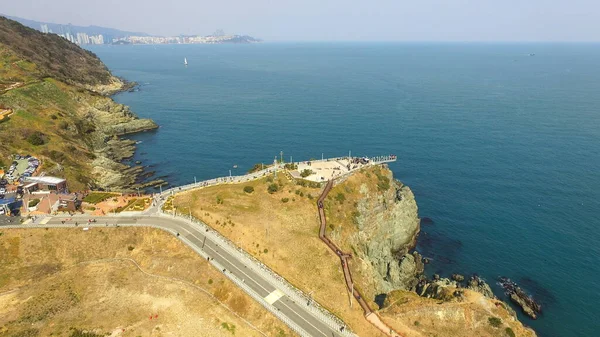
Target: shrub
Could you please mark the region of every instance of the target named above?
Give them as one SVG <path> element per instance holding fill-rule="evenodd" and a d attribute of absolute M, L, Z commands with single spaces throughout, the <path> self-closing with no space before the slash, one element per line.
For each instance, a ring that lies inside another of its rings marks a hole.
<path fill-rule="evenodd" d="M 262 163 L 259 163 L 255 164 L 249 171 L 248 169 L 248 173 L 251 173 L 259 171 L 263 169 L 263 165 Z"/>
<path fill-rule="evenodd" d="M 414 321 L 414 325 L 417 326 L 421 325 L 420 324 L 420 322 L 418 321 Z"/>
<path fill-rule="evenodd" d="M 320 188 L 321 186 L 321 184 L 317 182 L 309 182 L 308 185 L 308 187 L 313 188 Z"/>
<path fill-rule="evenodd" d="M 65 154 L 62 152 L 54 150 L 52 150 L 46 154 L 54 161 L 59 163 L 63 163 L 67 158 Z"/>
<path fill-rule="evenodd" d="M 287 198 L 283 198 L 280 200 L 284 203 L 287 203 L 289 200 L 289 198 L 285 197 Z"/>
<path fill-rule="evenodd" d="M 27 141 L 31 144 L 35 146 L 37 146 L 45 144 L 45 141 L 43 137 L 43 134 L 39 132 L 35 132 L 33 133 L 27 137 Z"/>
<path fill-rule="evenodd" d="M 56 115 L 52 114 L 51 116 L 50 114 L 50 118 L 53 120 L 56 120 L 58 117 Z"/>
<path fill-rule="evenodd" d="M 33 207 L 37 206 L 40 202 L 40 199 L 32 199 L 34 200 L 30 200 L 28 205 L 29 207 Z"/>
<path fill-rule="evenodd" d="M 250 186 L 245 186 L 243 189 L 244 192 L 250 194 L 254 192 L 254 187 Z"/>
<path fill-rule="evenodd" d="M 129 247 L 128 245 L 128 251 L 133 251 L 134 249 L 134 247 L 130 245 Z"/>
<path fill-rule="evenodd" d="M 263 253 L 266 253 L 264 254 L 268 253 L 268 249 L 265 248 L 263 251 Z"/>
<path fill-rule="evenodd" d="M 272 194 L 278 191 L 279 190 L 279 186 L 277 184 L 273 183 L 271 183 L 268 187 L 268 193 Z"/>
<path fill-rule="evenodd" d="M 508 326 L 505 330 L 507 336 L 512 337 L 516 337 L 516 336 L 513 330 L 509 327 Z"/>
<path fill-rule="evenodd" d="M 223 328 L 228 331 L 233 335 L 235 335 L 235 329 L 237 327 L 233 324 L 228 323 L 224 322 L 221 324 L 222 328 Z"/>
<path fill-rule="evenodd" d="M 218 204 L 223 204 L 223 200 L 221 196 L 217 195 L 216 198 L 217 205 Z"/>
<path fill-rule="evenodd" d="M 314 173 L 312 170 L 308 169 L 304 169 L 300 174 L 303 178 L 307 177 Z"/>
<path fill-rule="evenodd" d="M 341 192 L 340 192 L 335 196 L 335 200 L 339 202 L 341 205 L 345 200 L 345 195 Z"/>
<path fill-rule="evenodd" d="M 389 189 L 390 187 L 390 180 L 387 176 L 383 175 L 379 169 L 374 172 L 376 174 L 378 181 L 377 185 L 379 191 L 385 191 Z"/>
<path fill-rule="evenodd" d="M 211 279 L 209 279 L 208 282 L 209 285 L 213 283 L 213 280 Z"/>
<path fill-rule="evenodd" d="M 494 327 L 498 327 L 502 324 L 502 320 L 500 318 L 496 317 L 489 317 L 488 320 L 489 324 Z"/>

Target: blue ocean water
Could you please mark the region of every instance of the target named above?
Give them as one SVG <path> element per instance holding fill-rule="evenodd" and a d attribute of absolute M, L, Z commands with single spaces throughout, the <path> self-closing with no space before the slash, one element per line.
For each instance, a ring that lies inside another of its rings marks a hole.
<path fill-rule="evenodd" d="M 597 336 L 599 332 L 600 277 L 600 174 L 600 44 L 407 44 L 360 43 L 266 44 L 248 45 L 101 46 L 92 48 L 116 75 L 141 83 L 139 92 L 118 94 L 114 99 L 130 106 L 139 116 L 153 118 L 161 127 L 158 131 L 134 136 L 141 142 L 135 157 L 175 185 L 212 177 L 240 173 L 257 162 L 269 163 L 281 151 L 297 160 L 347 154 L 351 150 L 353 155 L 397 154 L 400 160 L 390 166 L 396 177 L 414 189 L 421 217 L 430 217 L 435 223 L 423 226 L 418 250 L 433 258 L 427 273 L 477 273 L 493 285 L 497 295 L 503 294 L 494 281 L 501 275 L 516 280 L 544 304 L 544 314 L 537 322 L 519 315 L 543 337 Z M 184 56 L 190 63 L 184 68 Z"/>

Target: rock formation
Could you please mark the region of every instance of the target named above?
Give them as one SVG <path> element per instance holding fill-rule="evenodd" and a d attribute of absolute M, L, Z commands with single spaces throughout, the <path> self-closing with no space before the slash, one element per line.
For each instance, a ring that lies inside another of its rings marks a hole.
<path fill-rule="evenodd" d="M 391 171 L 383 168 L 380 173 L 392 182 L 386 191 L 371 191 L 364 183 L 360 188 L 361 198 L 357 204 L 357 215 L 355 220 L 358 230 L 350 239 L 353 245 L 358 247 L 357 254 L 365 261 L 369 262 L 374 272 L 375 286 L 377 293 L 385 293 L 397 289 L 411 290 L 415 288 L 418 282 L 417 278 L 423 271 L 422 257 L 416 252 L 409 252 L 414 248 L 419 231 L 419 222 L 416 203 L 412 191 L 401 183 L 393 180 Z"/>
<path fill-rule="evenodd" d="M 523 312 L 524 313 L 533 319 L 537 319 L 538 315 L 541 311 L 541 305 L 534 300 L 531 296 L 527 295 L 523 289 L 521 288 L 514 282 L 508 278 L 502 276 L 499 281 L 500 285 L 505 289 L 506 294 L 511 300 L 514 303 L 521 307 Z"/>

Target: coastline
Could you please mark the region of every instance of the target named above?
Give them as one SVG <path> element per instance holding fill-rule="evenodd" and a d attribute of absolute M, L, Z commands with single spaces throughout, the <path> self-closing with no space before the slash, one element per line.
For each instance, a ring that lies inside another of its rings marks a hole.
<path fill-rule="evenodd" d="M 122 104 L 116 103 L 112 97 L 116 94 L 129 91 L 136 87 L 138 83 L 120 78 L 113 77 L 111 85 L 98 86 L 89 89 L 103 97 L 93 103 L 94 120 L 97 127 L 97 134 L 92 136 L 91 146 L 97 157 L 91 162 L 92 170 L 98 189 L 105 190 L 127 192 L 165 184 L 167 183 L 161 179 L 147 181 L 152 172 L 146 172 L 144 166 L 128 164 L 124 162 L 133 157 L 137 149 L 135 141 L 127 137 L 131 135 L 156 130 L 160 127 L 152 120 L 147 118 L 141 118 L 135 113 L 131 111 L 130 107 Z"/>

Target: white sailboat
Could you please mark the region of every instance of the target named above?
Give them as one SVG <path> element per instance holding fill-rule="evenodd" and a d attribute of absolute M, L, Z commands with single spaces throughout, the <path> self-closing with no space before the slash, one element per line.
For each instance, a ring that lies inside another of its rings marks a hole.
<path fill-rule="evenodd" d="M 187 66 L 188 64 L 187 58 L 184 57 L 184 65 Z"/>

